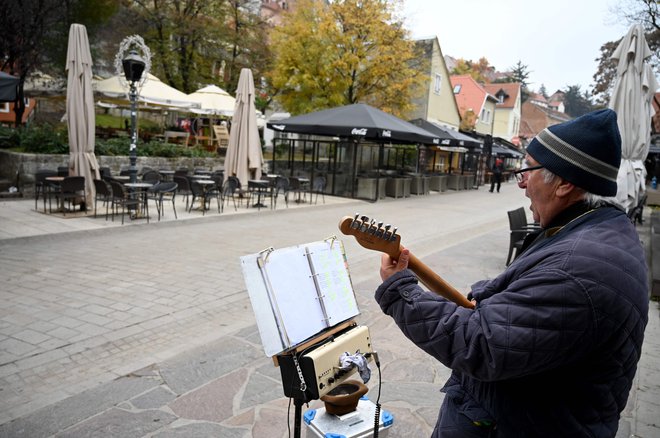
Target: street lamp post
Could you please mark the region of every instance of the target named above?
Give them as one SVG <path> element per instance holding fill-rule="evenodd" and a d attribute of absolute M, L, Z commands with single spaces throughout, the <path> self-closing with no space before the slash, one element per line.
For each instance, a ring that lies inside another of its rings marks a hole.
<path fill-rule="evenodd" d="M 129 97 L 131 105 L 131 140 L 129 152 L 130 164 L 129 170 L 130 174 L 130 183 L 137 183 L 137 164 L 136 166 L 137 157 L 137 84 L 140 80 L 145 67 L 145 62 L 133 49 L 122 61 L 125 76 L 130 86 Z"/>

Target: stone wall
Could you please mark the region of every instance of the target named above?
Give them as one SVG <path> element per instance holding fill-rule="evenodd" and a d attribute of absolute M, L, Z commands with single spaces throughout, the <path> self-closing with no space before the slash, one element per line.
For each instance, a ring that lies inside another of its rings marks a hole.
<path fill-rule="evenodd" d="M 17 171 L 19 176 L 19 191 L 26 197 L 34 196 L 34 175 L 38 169 L 56 169 L 60 166 L 68 166 L 69 155 L 15 153 L 10 151 L 0 150 L 0 180 L 15 181 Z M 153 157 L 137 157 L 137 164 L 138 171 L 144 166 L 156 169 L 168 169 L 173 170 L 184 167 L 189 169 L 202 168 L 209 170 L 218 170 L 223 169 L 224 157 L 202 158 L 191 158 L 183 157 L 175 158 Z M 130 166 L 129 157 L 125 156 L 97 156 L 100 167 L 110 167 L 113 174 L 119 174 L 120 170 Z"/>

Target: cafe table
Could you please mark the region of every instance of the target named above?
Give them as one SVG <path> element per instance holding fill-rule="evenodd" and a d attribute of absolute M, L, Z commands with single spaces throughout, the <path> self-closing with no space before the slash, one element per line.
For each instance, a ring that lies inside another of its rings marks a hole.
<path fill-rule="evenodd" d="M 50 207 L 50 198 L 52 194 L 59 191 L 59 187 L 65 177 L 63 176 L 49 176 L 44 179 L 48 182 L 47 189 L 47 197 L 49 201 L 49 205 Z M 57 211 L 60 212 L 64 211 L 64 202 L 63 199 L 61 207 L 58 200 Z M 49 212 L 52 213 L 52 209 L 49 207 Z"/>
<path fill-rule="evenodd" d="M 143 182 L 129 183 L 131 182 L 122 184 L 127 188 L 130 189 L 132 193 L 132 196 L 134 196 L 140 200 L 139 205 L 142 207 L 135 211 L 134 216 L 133 214 L 132 219 L 137 219 L 146 218 L 149 222 L 148 205 L 148 199 L 147 195 L 148 189 L 154 185 L 147 182 Z"/>
<path fill-rule="evenodd" d="M 273 185 L 270 180 L 248 180 L 248 191 L 251 196 L 256 193 L 257 197 L 257 202 L 252 206 L 258 208 L 258 209 L 268 207 L 260 201 L 263 196 L 267 197 L 269 196 L 272 198 Z M 272 200 L 271 202 L 271 208 L 272 206 Z"/>
<path fill-rule="evenodd" d="M 211 179 L 207 177 L 208 178 L 194 178 L 194 184 L 199 184 L 202 189 L 202 210 L 204 215 L 207 209 L 206 207 L 207 197 L 209 192 L 213 187 L 217 183 Z M 210 204 L 209 207 L 210 210 Z M 191 207 L 192 209 L 192 204 Z"/>

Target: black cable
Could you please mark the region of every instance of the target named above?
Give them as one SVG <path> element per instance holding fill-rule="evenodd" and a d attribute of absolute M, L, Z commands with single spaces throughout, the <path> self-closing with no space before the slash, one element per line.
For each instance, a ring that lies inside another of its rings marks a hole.
<path fill-rule="evenodd" d="M 380 401 L 382 378 L 379 359 L 378 354 L 375 352 L 373 353 L 374 361 L 378 370 L 378 393 L 376 401 L 376 405 L 374 419 L 374 427 L 373 438 L 378 438 L 379 431 L 380 415 L 381 408 Z"/>

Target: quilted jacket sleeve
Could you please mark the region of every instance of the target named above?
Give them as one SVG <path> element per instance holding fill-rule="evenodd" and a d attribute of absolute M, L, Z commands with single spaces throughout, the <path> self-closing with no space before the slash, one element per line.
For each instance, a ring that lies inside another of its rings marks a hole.
<path fill-rule="evenodd" d="M 482 381 L 495 381 L 537 373 L 577 359 L 586 353 L 594 323 L 593 311 L 584 287 L 564 271 L 550 269 L 538 274 L 531 273 L 508 284 L 506 288 L 479 303 L 474 310 L 465 309 L 419 287 L 413 273 L 407 270 L 397 273 L 384 282 L 376 291 L 376 299 L 384 312 L 392 317 L 405 335 L 418 346 L 447 366 Z M 480 282 L 476 287 L 489 288 L 490 282 Z"/>

